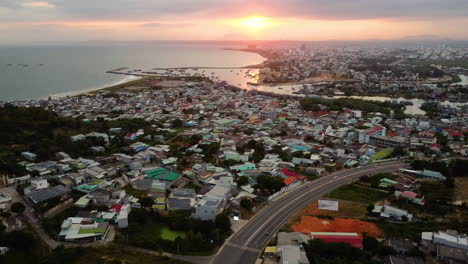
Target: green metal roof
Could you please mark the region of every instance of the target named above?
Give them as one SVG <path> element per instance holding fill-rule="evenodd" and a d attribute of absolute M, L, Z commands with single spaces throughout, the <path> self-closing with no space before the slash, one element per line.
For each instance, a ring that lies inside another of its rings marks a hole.
<path fill-rule="evenodd" d="M 161 168 L 157 168 L 157 169 L 146 171 L 145 174 L 150 174 L 158 172 L 165 171 L 165 169 Z"/>
<path fill-rule="evenodd" d="M 169 181 L 173 181 L 177 179 L 180 175 L 174 172 L 165 170 L 166 169 L 161 168 L 150 171 L 144 173 L 146 174 L 145 178 L 150 179 L 155 179 Z"/>
<path fill-rule="evenodd" d="M 91 199 L 86 196 L 84 196 L 79 199 L 79 200 L 75 202 L 75 206 L 80 207 L 85 207 L 90 203 Z"/>
<path fill-rule="evenodd" d="M 218 119 L 220 120 L 215 120 L 214 122 L 219 125 L 230 125 L 235 123 L 239 123 L 241 122 L 240 120 L 230 119 Z"/>
<path fill-rule="evenodd" d="M 79 234 L 86 234 L 101 233 L 105 233 L 106 231 L 106 229 L 100 228 L 102 229 L 98 228 L 95 228 L 91 229 L 80 229 L 78 233 Z"/>

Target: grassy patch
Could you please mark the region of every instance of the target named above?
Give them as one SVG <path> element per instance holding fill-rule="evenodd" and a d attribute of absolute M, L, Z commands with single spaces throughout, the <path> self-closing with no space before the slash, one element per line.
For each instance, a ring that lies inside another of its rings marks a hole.
<path fill-rule="evenodd" d="M 125 87 L 138 86 L 147 86 L 146 81 L 147 81 L 152 77 L 146 77 L 141 79 L 140 79 L 117 85 L 105 88 L 104 90 L 115 92 L 122 91 L 120 90 L 127 88 Z M 94 93 L 93 91 L 91 94 Z"/>
<path fill-rule="evenodd" d="M 143 226 L 143 227 L 139 233 L 144 234 L 150 234 L 154 237 L 158 237 L 165 240 L 171 241 L 175 241 L 177 237 L 179 237 L 183 239 L 186 238 L 186 233 L 182 231 L 175 231 L 170 229 L 170 228 L 163 224 L 159 223 L 154 223 L 156 224 L 147 224 Z"/>
<path fill-rule="evenodd" d="M 388 148 L 381 150 L 375 154 L 370 157 L 370 160 L 378 160 L 383 159 L 391 155 L 393 151 L 393 148 Z"/>
<path fill-rule="evenodd" d="M 182 231 L 174 231 L 170 229 L 166 226 L 161 226 L 160 229 L 161 234 L 161 238 L 165 239 L 166 240 L 175 241 L 177 237 L 184 238 L 182 239 L 186 238 L 186 233 Z"/>
<path fill-rule="evenodd" d="M 346 185 L 334 190 L 330 193 L 325 196 L 326 198 L 330 198 L 349 201 L 368 204 L 372 204 L 380 200 L 387 198 L 390 194 L 388 193 L 372 189 L 356 185 Z"/>

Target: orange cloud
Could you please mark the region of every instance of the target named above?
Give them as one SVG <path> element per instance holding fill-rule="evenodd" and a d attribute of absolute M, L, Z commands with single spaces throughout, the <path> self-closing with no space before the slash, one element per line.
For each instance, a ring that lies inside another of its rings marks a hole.
<path fill-rule="evenodd" d="M 42 1 L 35 1 L 31 2 L 26 2 L 22 4 L 22 6 L 26 7 L 30 7 L 37 8 L 35 7 L 44 8 L 53 8 L 57 7 L 53 4 L 48 2 Z"/>

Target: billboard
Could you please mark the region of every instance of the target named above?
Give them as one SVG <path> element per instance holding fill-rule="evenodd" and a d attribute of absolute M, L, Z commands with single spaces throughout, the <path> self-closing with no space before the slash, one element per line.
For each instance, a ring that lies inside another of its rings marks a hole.
<path fill-rule="evenodd" d="M 338 201 L 336 200 L 318 200 L 318 209 L 325 210 L 334 211 L 338 211 Z"/>

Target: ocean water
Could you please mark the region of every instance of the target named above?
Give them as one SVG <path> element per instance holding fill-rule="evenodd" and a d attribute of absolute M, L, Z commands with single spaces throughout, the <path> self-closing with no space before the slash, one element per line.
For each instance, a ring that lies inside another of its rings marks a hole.
<path fill-rule="evenodd" d="M 60 95 L 71 94 L 82 91 L 106 87 L 134 79 L 135 77 L 105 73 L 106 71 L 122 67 L 128 67 L 134 69 L 148 70 L 157 67 L 239 67 L 261 63 L 265 59 L 257 54 L 222 49 L 227 46 L 191 44 L 157 43 L 158 44 L 98 45 L 63 46 L 24 46 L 18 47 L 0 46 L 0 101 L 22 100 L 43 98 Z M 224 71 L 226 74 L 219 74 L 221 79 L 224 76 L 234 84 L 241 79 L 242 74 L 234 74 L 230 71 Z"/>

